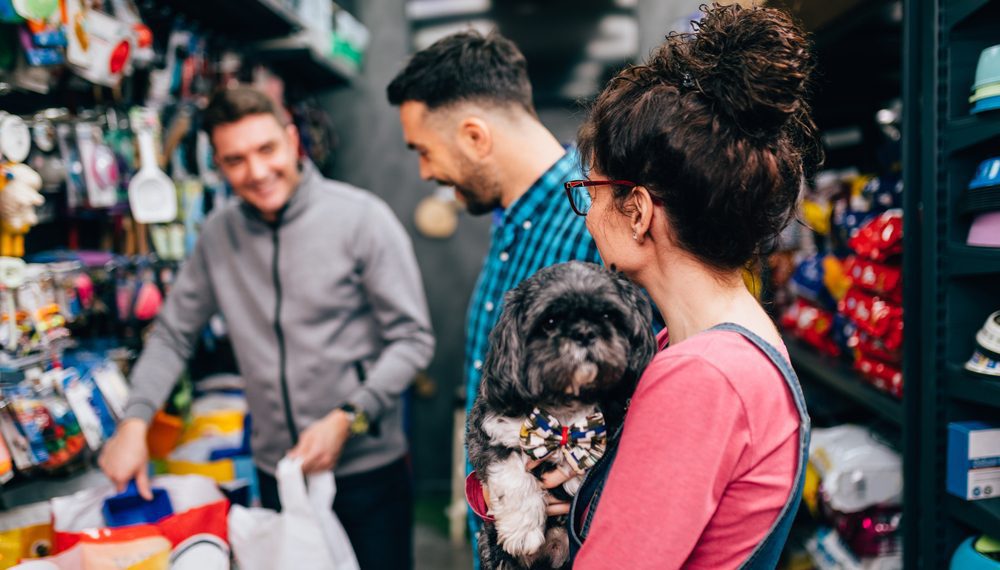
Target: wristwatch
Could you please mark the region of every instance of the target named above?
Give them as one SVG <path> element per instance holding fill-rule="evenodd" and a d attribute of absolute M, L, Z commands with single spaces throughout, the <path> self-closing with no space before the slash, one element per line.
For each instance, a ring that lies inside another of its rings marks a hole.
<path fill-rule="evenodd" d="M 350 403 L 346 403 L 339 408 L 346 413 L 350 420 L 350 424 L 349 429 L 351 436 L 355 436 L 368 434 L 371 428 L 367 414 L 363 410 Z"/>

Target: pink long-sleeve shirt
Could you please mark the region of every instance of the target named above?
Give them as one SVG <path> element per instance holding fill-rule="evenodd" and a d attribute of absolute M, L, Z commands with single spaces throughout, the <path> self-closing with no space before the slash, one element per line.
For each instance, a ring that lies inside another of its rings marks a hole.
<path fill-rule="evenodd" d="M 575 562 L 574 569 L 606 568 L 653 569 L 690 568 L 722 569 L 738 567 L 766 535 L 792 491 L 797 466 L 799 417 L 793 398 L 781 374 L 766 355 L 740 333 L 712 329 L 659 352 L 641 377 L 626 419 L 618 453 L 597 507 L 588 536 Z M 787 355 L 784 345 L 778 351 Z"/>

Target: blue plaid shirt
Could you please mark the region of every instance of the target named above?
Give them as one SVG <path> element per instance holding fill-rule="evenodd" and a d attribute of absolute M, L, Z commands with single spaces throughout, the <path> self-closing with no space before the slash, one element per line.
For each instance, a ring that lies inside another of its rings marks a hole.
<path fill-rule="evenodd" d="M 578 152 L 572 147 L 555 163 L 518 199 L 505 210 L 497 210 L 491 232 L 491 245 L 473 293 L 467 315 L 467 335 L 465 351 L 466 411 L 470 410 L 478 392 L 483 364 L 489 347 L 488 338 L 501 313 L 503 296 L 525 279 L 544 267 L 571 260 L 601 263 L 597 249 L 585 225 L 585 218 L 575 214 L 566 199 L 563 183 L 569 180 L 585 178 L 580 169 Z M 479 518 L 472 514 L 473 530 L 478 529 Z M 466 463 L 467 473 L 472 467 Z"/>
<path fill-rule="evenodd" d="M 585 218 L 574 214 L 566 198 L 563 183 L 569 180 L 585 178 L 580 170 L 577 151 L 571 148 L 533 184 L 531 188 L 505 210 L 497 210 L 491 232 L 491 246 L 479 276 L 467 313 L 467 335 L 465 351 L 465 372 L 467 392 L 466 409 L 470 410 L 478 392 L 482 367 L 489 347 L 487 338 L 501 315 L 503 295 L 525 279 L 544 267 L 571 260 L 578 260 L 601 263 L 597 249 L 585 225 Z"/>

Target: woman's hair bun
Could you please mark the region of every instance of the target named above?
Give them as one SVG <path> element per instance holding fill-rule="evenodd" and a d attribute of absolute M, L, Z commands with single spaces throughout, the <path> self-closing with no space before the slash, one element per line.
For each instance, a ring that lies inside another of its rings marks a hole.
<path fill-rule="evenodd" d="M 675 77 L 679 71 L 683 81 L 693 86 L 716 103 L 713 107 L 718 112 L 731 118 L 745 132 L 752 135 L 770 137 L 778 134 L 793 116 L 808 112 L 809 79 L 814 65 L 809 43 L 803 32 L 784 11 L 766 8 L 743 8 L 736 4 L 728 6 L 701 7 L 706 16 L 695 24 L 696 33 L 687 36 L 684 42 L 664 44 L 672 53 L 653 58 L 655 62 L 669 63 L 668 73 Z"/>

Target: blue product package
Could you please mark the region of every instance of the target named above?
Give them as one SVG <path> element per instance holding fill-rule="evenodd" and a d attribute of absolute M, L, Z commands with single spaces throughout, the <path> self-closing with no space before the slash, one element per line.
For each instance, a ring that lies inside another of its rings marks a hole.
<path fill-rule="evenodd" d="M 105 499 L 102 511 L 107 525 L 112 528 L 137 524 L 154 523 L 174 513 L 169 497 L 164 489 L 152 488 L 153 500 L 147 501 L 140 496 L 134 480 L 132 480 L 124 492 Z"/>

